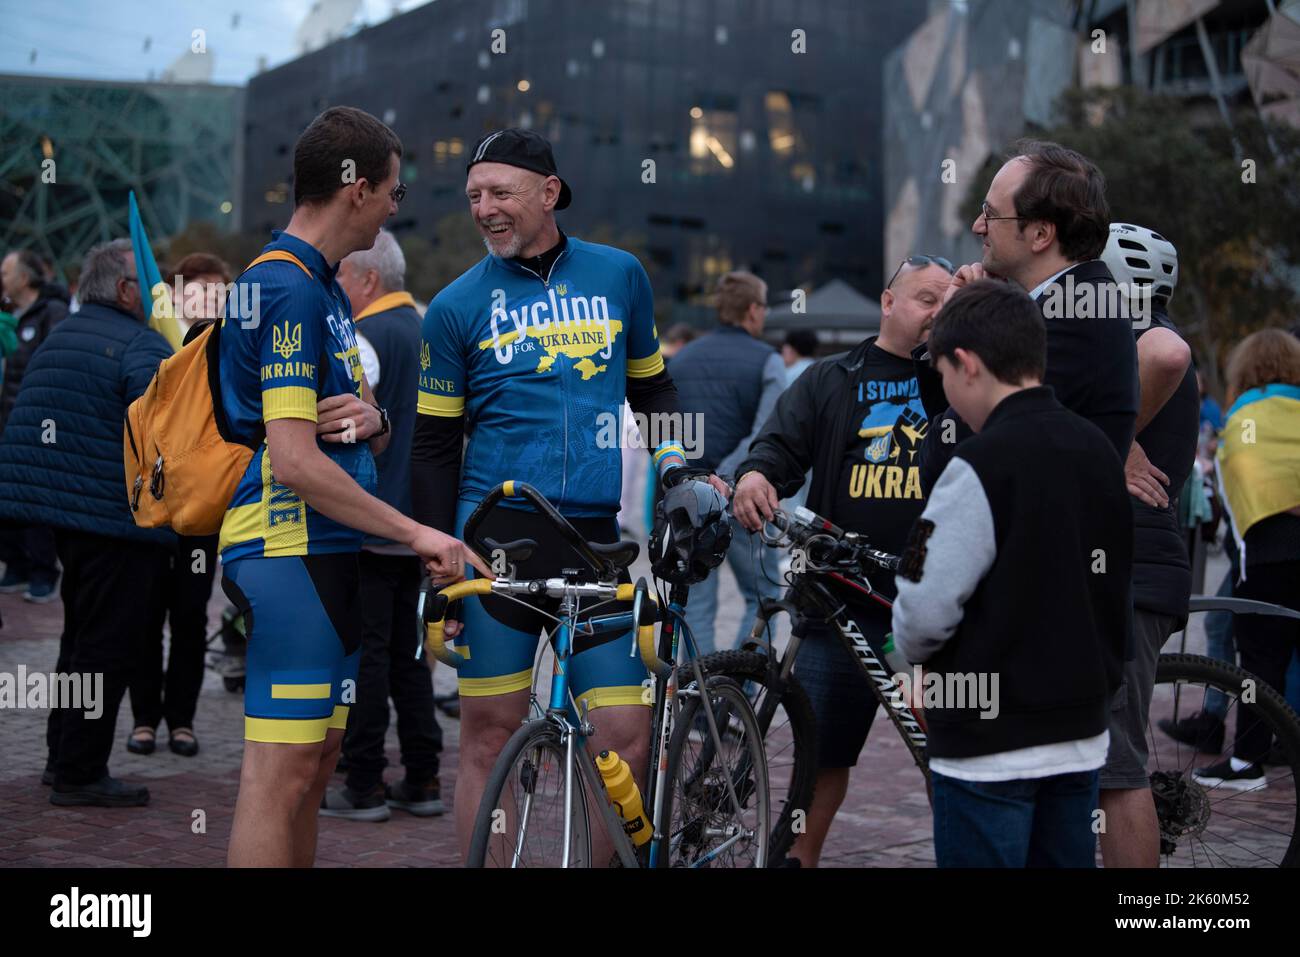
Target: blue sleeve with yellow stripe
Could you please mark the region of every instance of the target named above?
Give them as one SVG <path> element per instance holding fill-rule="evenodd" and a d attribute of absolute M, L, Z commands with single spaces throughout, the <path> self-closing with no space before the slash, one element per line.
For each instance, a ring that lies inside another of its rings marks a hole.
<path fill-rule="evenodd" d="M 629 267 L 630 301 L 629 306 L 630 325 L 627 349 L 627 377 L 632 378 L 645 378 L 656 375 L 665 369 L 654 319 L 653 296 L 647 274 L 640 262 L 629 256 L 631 260 Z"/>
<path fill-rule="evenodd" d="M 318 384 L 318 365 L 322 352 L 324 332 L 320 316 L 314 311 L 285 308 L 285 318 L 262 323 L 257 331 L 258 339 L 257 346 L 263 422 L 291 418 L 317 422 Z"/>
<path fill-rule="evenodd" d="M 455 313 L 441 297 L 434 297 L 423 319 L 418 398 L 418 414 L 453 418 L 463 415 L 465 410 L 466 361 L 458 330 Z"/>

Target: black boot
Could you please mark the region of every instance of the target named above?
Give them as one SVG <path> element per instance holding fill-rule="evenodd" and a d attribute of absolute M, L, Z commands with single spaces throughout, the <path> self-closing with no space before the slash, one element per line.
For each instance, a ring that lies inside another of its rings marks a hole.
<path fill-rule="evenodd" d="M 63 785 L 55 783 L 49 801 L 54 805 L 67 806 L 133 807 L 148 805 L 150 795 L 147 787 L 130 785 L 106 775 L 97 781 L 81 785 Z"/>

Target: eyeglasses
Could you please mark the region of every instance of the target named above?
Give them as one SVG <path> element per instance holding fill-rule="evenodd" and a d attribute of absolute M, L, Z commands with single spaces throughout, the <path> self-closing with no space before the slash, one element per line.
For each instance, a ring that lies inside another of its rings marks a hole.
<path fill-rule="evenodd" d="M 396 203 L 400 204 L 404 198 L 407 192 L 407 185 L 399 182 L 389 193 L 391 199 Z"/>
<path fill-rule="evenodd" d="M 923 254 L 909 257 L 902 262 L 891 277 L 885 288 L 890 289 L 904 266 L 922 267 L 930 265 L 938 265 L 943 268 L 951 275 L 955 273 L 956 269 L 950 261 L 942 257 Z"/>
<path fill-rule="evenodd" d="M 981 202 L 981 216 L 988 222 L 1002 220 L 1024 220 L 1026 217 L 1016 216 L 997 216 L 991 215 L 991 208 L 987 201 Z"/>

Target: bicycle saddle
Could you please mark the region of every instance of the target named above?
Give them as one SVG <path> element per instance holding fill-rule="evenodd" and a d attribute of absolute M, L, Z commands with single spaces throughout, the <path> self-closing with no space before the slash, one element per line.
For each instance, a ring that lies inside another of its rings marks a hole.
<path fill-rule="evenodd" d="M 537 547 L 537 542 L 531 539 L 524 539 L 503 543 L 499 543 L 491 537 L 485 537 L 482 542 L 489 549 L 488 556 L 489 560 L 493 559 L 498 551 L 504 554 L 505 558 L 511 562 L 519 562 L 526 561 L 533 553 Z"/>
<path fill-rule="evenodd" d="M 613 543 L 603 544 L 588 542 L 588 546 L 595 555 L 611 562 L 615 567 L 617 571 L 622 571 L 631 565 L 639 555 L 639 544 L 635 541 L 625 540 Z"/>

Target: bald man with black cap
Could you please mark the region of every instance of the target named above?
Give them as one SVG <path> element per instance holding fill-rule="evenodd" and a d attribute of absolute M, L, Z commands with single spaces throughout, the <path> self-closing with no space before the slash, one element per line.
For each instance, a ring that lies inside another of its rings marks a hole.
<path fill-rule="evenodd" d="M 622 467 L 620 414 L 625 401 L 651 425 L 644 438 L 666 483 L 691 476 L 679 438 L 678 396 L 661 358 L 649 280 L 640 262 L 628 252 L 566 236 L 554 216 L 572 202 L 572 189 L 559 175 L 550 144 L 536 132 L 514 128 L 489 133 L 476 144 L 467 166 L 466 198 L 489 255 L 437 294 L 423 321 L 418 412 L 412 461 L 414 514 L 440 529 L 458 529 L 491 489 L 508 479 L 526 482 L 542 493 L 589 542 L 617 542 Z M 526 716 L 536 645 L 548 618 L 492 596 L 466 602 L 446 631 L 466 659 L 458 671 L 462 721 L 461 754 L 454 804 L 462 853 L 466 852 L 487 776 L 505 742 Z M 567 671 L 574 700 L 589 710 L 596 730 L 588 746 L 616 750 L 639 778 L 645 773 L 650 712 L 641 695 L 647 671 L 621 638 L 573 654 Z M 502 541 L 532 538 L 541 547 L 516 565 L 518 577 L 557 577 L 564 568 L 584 566 L 537 513 L 505 502 L 486 516 L 479 534 Z M 612 851 L 594 834 L 593 862 L 608 863 Z M 469 435 L 462 472 L 463 437 Z"/>

